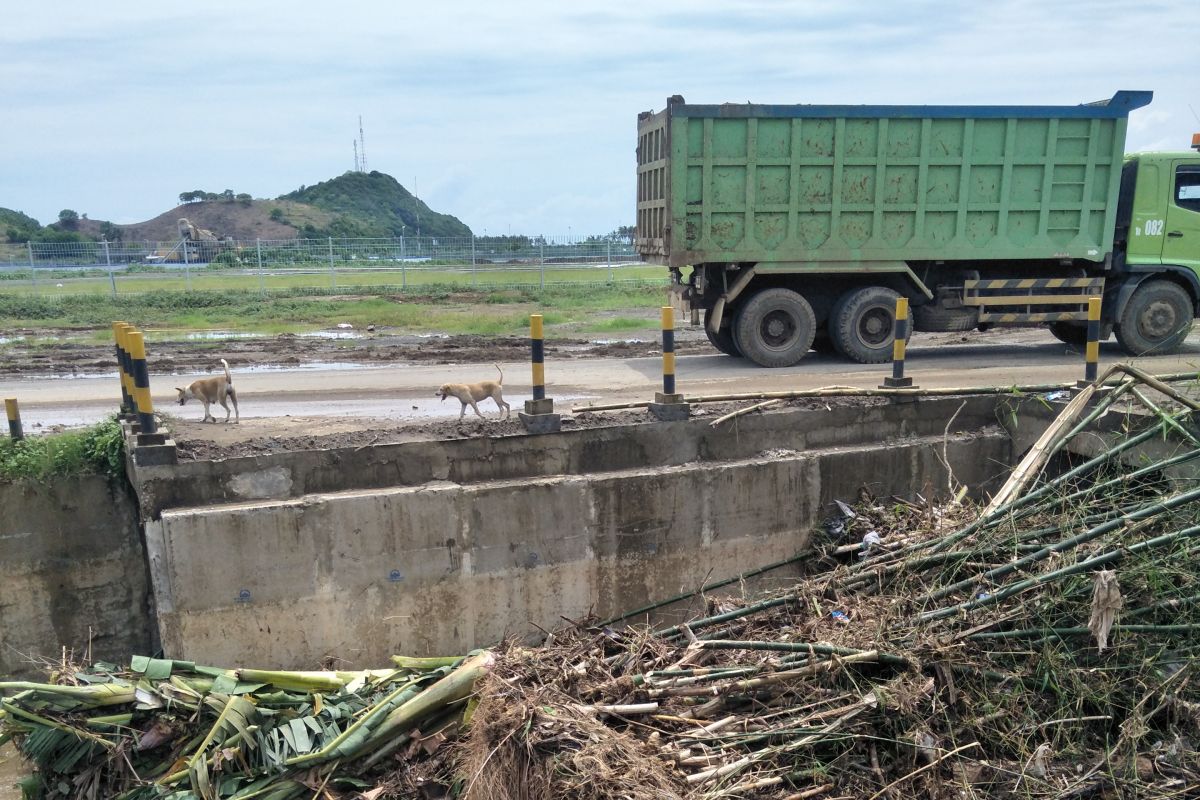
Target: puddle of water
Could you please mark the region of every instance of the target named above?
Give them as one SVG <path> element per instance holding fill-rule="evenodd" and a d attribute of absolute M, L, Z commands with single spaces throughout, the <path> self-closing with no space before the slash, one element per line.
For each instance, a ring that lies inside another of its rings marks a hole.
<path fill-rule="evenodd" d="M 297 338 L 314 338 L 334 340 L 351 339 L 359 339 L 364 338 L 364 334 L 351 330 L 322 330 L 297 334 Z"/>
<path fill-rule="evenodd" d="M 240 367 L 232 371 L 236 374 L 274 372 L 297 372 L 323 370 L 338 371 L 373 369 L 382 369 L 386 367 L 372 366 L 350 362 L 312 362 L 300 364 L 271 364 Z M 22 373 L 19 380 L 39 380 L 117 379 L 117 372 L 114 370 L 107 372 L 85 372 L 50 374 Z M 152 375 L 216 375 L 216 371 L 209 373 L 186 371 L 175 371 L 171 372 L 155 371 Z"/>
<path fill-rule="evenodd" d="M 294 372 L 323 370 L 338 371 L 376 369 L 381 369 L 385 367 L 368 366 L 361 363 L 345 362 L 311 362 L 299 364 L 273 364 L 242 366 L 232 371 L 236 374 L 247 373 L 280 372 Z"/>
<path fill-rule="evenodd" d="M 597 345 L 628 344 L 646 344 L 648 341 L 638 338 L 628 338 L 626 339 L 601 339 L 591 340 L 590 344 Z"/>
<path fill-rule="evenodd" d="M 18 336 L 0 336 L 0 344 L 3 344 L 19 342 L 24 342 L 26 337 L 17 335 Z"/>
<path fill-rule="evenodd" d="M 219 331 L 203 331 L 188 333 L 183 337 L 187 340 L 215 340 L 244 339 L 263 338 L 263 334 L 247 332 Z"/>

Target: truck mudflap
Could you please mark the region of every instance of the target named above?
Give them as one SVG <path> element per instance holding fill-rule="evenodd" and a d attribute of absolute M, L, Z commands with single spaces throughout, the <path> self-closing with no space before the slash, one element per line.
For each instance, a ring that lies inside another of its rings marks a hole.
<path fill-rule="evenodd" d="M 1087 302 L 1090 297 L 1103 297 L 1105 278 L 1024 278 L 1016 279 L 964 280 L 963 306 L 979 307 L 979 321 L 1000 324 L 1043 322 L 1087 321 Z"/>
<path fill-rule="evenodd" d="M 673 283 L 668 286 L 668 304 L 674 311 L 676 319 L 680 320 L 687 319 L 690 325 L 700 325 L 699 308 L 692 305 L 686 293 L 688 288 L 685 284 Z"/>

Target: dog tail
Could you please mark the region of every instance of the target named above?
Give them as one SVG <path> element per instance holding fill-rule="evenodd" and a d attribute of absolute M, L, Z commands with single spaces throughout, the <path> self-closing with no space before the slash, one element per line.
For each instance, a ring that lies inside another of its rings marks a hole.
<path fill-rule="evenodd" d="M 499 385 L 502 385 L 504 376 L 502 369 L 500 368 L 498 364 L 494 364 L 500 374 L 500 378 L 498 382 Z"/>
<path fill-rule="evenodd" d="M 227 385 L 232 385 L 232 379 L 228 363 L 224 358 L 220 359 L 224 369 Z"/>

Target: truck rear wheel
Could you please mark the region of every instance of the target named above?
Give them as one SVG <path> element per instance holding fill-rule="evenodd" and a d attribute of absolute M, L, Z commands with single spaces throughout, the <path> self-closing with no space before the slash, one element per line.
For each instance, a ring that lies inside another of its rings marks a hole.
<path fill-rule="evenodd" d="M 830 333 L 835 348 L 845 356 L 859 363 L 869 364 L 890 361 L 893 353 L 895 308 L 899 293 L 885 287 L 873 286 L 852 290 L 838 300 L 833 309 L 829 324 Z M 910 311 L 910 333 L 912 328 Z"/>
<path fill-rule="evenodd" d="M 1192 327 L 1194 308 L 1191 297 L 1181 286 L 1166 280 L 1152 279 L 1141 284 L 1134 292 L 1122 313 L 1116 331 L 1117 340 L 1124 351 L 1132 356 L 1173 353 L 1184 340 Z"/>
<path fill-rule="evenodd" d="M 1084 346 L 1087 342 L 1087 323 L 1071 322 L 1052 322 L 1047 326 L 1051 334 L 1060 341 L 1066 344 L 1076 346 Z M 1105 341 L 1111 336 L 1113 329 L 1112 324 L 1102 324 L 1099 333 L 1099 341 Z"/>
<path fill-rule="evenodd" d="M 732 326 L 727 326 L 714 334 L 709 325 L 711 309 L 706 309 L 704 316 L 704 329 L 709 342 L 719 351 L 724 354 L 736 357 L 741 357 L 741 353 L 736 344 L 731 330 Z"/>
<path fill-rule="evenodd" d="M 800 361 L 809 350 L 814 339 L 816 327 L 815 315 L 808 300 L 790 289 L 772 288 L 760 291 L 744 303 L 735 320 L 734 339 L 743 356 L 762 366 L 769 367 L 790 366 Z"/>
<path fill-rule="evenodd" d="M 926 332 L 962 332 L 974 330 L 978 324 L 979 313 L 977 309 L 967 308 L 946 309 L 931 303 L 913 308 L 912 312 L 916 329 Z"/>

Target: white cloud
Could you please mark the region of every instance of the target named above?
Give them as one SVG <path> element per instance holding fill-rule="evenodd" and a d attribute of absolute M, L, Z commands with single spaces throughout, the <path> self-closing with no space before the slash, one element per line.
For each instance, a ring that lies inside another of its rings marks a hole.
<path fill-rule="evenodd" d="M 331 177 L 353 166 L 351 142 L 363 114 L 370 166 L 394 175 L 410 189 L 415 175 L 423 200 L 483 231 L 604 231 L 633 220 L 635 115 L 680 92 L 691 102 L 963 103 L 1070 104 L 1107 98 L 1118 89 L 1153 89 L 1156 101 L 1130 118 L 1129 149 L 1186 147 L 1198 124 L 1187 106 L 1200 107 L 1195 0 L 1160 0 L 1138 6 L 1138 20 L 1170 20 L 1132 36 L 1130 7 L 1110 0 L 996 0 L 990 3 L 876 2 L 838 5 L 780 0 L 619 2 L 460 2 L 401 4 L 354 0 L 317 8 L 289 3 L 219 0 L 183 6 L 129 2 L 69 2 L 15 5 L 0 32 L 0 93 L 7 113 L 0 134 L 0 203 L 49 221 L 65 205 L 119 221 L 143 220 L 169 207 L 182 190 L 230 188 L 268 197 Z"/>

